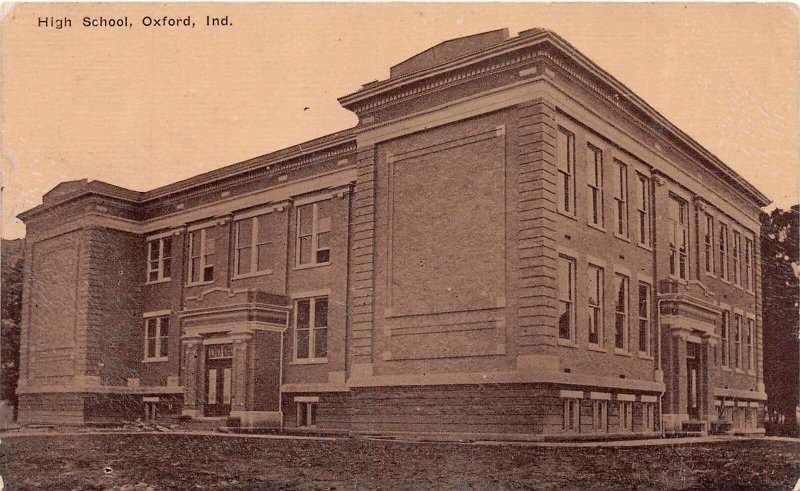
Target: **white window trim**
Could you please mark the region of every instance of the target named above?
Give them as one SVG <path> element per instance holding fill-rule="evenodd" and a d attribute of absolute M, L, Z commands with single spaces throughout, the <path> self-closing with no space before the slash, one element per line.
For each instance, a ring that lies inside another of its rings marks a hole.
<path fill-rule="evenodd" d="M 615 178 L 615 185 L 619 194 L 615 193 L 614 198 L 615 205 L 614 214 L 614 221 L 615 225 L 614 232 L 615 237 L 628 241 L 630 236 L 629 225 L 629 195 L 628 165 L 618 159 L 614 159 L 615 169 L 616 173 Z M 624 216 L 620 220 L 619 213 L 620 205 Z M 619 232 L 620 224 L 622 225 L 623 231 Z"/>
<path fill-rule="evenodd" d="M 171 276 L 164 276 L 164 264 L 166 259 L 168 259 L 172 262 L 174 255 L 174 241 L 171 245 L 171 250 L 169 258 L 164 258 L 164 240 L 172 236 L 168 234 L 162 237 L 154 238 L 147 240 L 147 251 L 146 284 L 153 284 L 171 281 Z M 151 253 L 153 245 L 157 243 L 158 244 L 157 269 L 151 269 Z M 158 277 L 154 280 L 149 279 L 152 272 L 156 272 Z"/>
<path fill-rule="evenodd" d="M 595 268 L 599 271 L 598 288 L 598 305 L 593 305 L 589 302 L 587 296 L 587 305 L 593 312 L 596 308 L 599 312 L 598 319 L 599 319 L 597 328 L 598 334 L 598 342 L 594 343 L 588 340 L 588 344 L 590 347 L 603 348 L 605 339 L 605 308 L 605 268 L 599 265 L 589 262 L 588 267 L 590 271 Z"/>
<path fill-rule="evenodd" d="M 640 346 L 636 346 L 640 356 L 648 357 L 652 356 L 652 320 L 653 296 L 652 292 L 653 288 L 651 283 L 646 282 L 639 279 L 637 286 L 637 337 L 640 337 L 641 331 L 640 326 L 642 319 L 647 321 L 646 339 L 645 343 L 646 347 L 645 351 L 641 351 Z M 641 309 L 639 309 L 639 305 L 641 302 L 641 296 L 638 295 L 640 286 L 645 285 L 647 286 L 647 317 L 645 318 L 641 317 Z"/>
<path fill-rule="evenodd" d="M 685 275 L 681 276 L 680 266 L 681 262 L 681 254 L 679 245 L 674 243 L 674 248 L 671 240 L 669 250 L 671 255 L 674 251 L 675 257 L 675 274 L 670 270 L 670 279 L 689 280 L 691 276 L 691 257 L 690 253 L 691 247 L 691 229 L 689 203 L 684 197 L 674 193 L 670 193 L 669 199 L 678 203 L 679 209 L 679 216 L 682 210 L 685 218 L 685 223 L 680 223 L 680 216 L 674 218 L 678 221 L 674 221 L 668 214 L 667 222 L 671 222 L 671 227 L 678 228 L 685 232 L 686 240 L 686 249 L 683 254 L 685 266 Z M 670 232 L 674 239 L 676 230 L 674 228 Z"/>
<path fill-rule="evenodd" d="M 314 401 L 310 400 L 296 400 L 299 398 L 295 398 L 296 412 L 297 420 L 297 424 L 298 428 L 316 428 L 316 421 L 311 422 L 312 416 L 312 408 L 317 409 L 318 400 Z M 304 423 L 306 424 L 301 424 L 301 414 L 300 407 L 305 405 L 307 413 L 307 419 Z"/>
<path fill-rule="evenodd" d="M 576 136 L 575 132 L 563 126 L 559 125 L 556 132 L 564 133 L 567 137 L 567 152 L 571 152 L 571 157 L 566 164 L 568 168 L 566 172 L 560 168 L 559 164 L 556 165 L 557 187 L 556 198 L 558 199 L 557 210 L 559 214 L 572 218 L 576 218 L 576 190 L 575 186 L 576 162 Z M 563 186 L 561 186 L 560 178 L 558 178 L 561 174 L 565 175 L 566 182 L 568 183 L 569 195 L 564 197 L 564 199 L 559 199 Z M 564 204 L 565 199 L 568 200 L 569 210 L 565 209 Z M 562 157 L 558 154 L 557 158 Z"/>
<path fill-rule="evenodd" d="M 745 263 L 744 268 L 747 268 L 746 264 L 749 264 L 749 274 L 745 285 L 745 290 L 750 293 L 754 293 L 755 289 L 755 279 L 756 275 L 755 262 L 755 237 L 746 236 L 744 241 L 745 245 L 744 257 Z M 748 255 L 747 246 L 749 242 L 750 246 L 750 250 Z"/>
<path fill-rule="evenodd" d="M 731 248 L 732 268 L 734 276 L 732 283 L 739 288 L 743 287 L 742 275 L 743 271 L 743 254 L 742 233 L 737 229 L 733 229 L 731 234 L 732 238 Z"/>
<path fill-rule="evenodd" d="M 746 333 L 749 333 L 751 324 L 749 323 L 752 322 L 752 334 L 750 342 L 748 357 L 748 367 L 747 371 L 752 374 L 756 373 L 756 368 L 755 366 L 757 358 L 756 349 L 756 342 L 757 334 L 756 319 L 754 315 L 750 314 L 745 314 L 745 325 Z"/>
<path fill-rule="evenodd" d="M 567 260 L 571 265 L 570 292 L 569 290 L 570 304 L 570 338 L 562 338 L 559 331 L 560 326 L 556 325 L 556 333 L 559 346 L 560 345 L 573 346 L 577 346 L 577 310 L 576 299 L 577 289 L 576 285 L 577 275 L 577 261 L 575 257 L 570 257 L 559 253 L 559 260 Z M 561 297 L 562 292 L 557 291 L 559 303 L 563 301 Z"/>
<path fill-rule="evenodd" d="M 645 218 L 644 236 L 642 236 L 641 227 L 638 219 L 637 221 L 638 245 L 651 251 L 652 245 L 652 213 L 651 209 L 652 199 L 652 183 L 651 178 L 637 171 L 636 174 L 637 178 L 637 182 L 642 183 L 643 196 L 639 196 L 637 207 L 637 219 L 642 214 Z"/>
<path fill-rule="evenodd" d="M 704 233 L 708 234 L 711 243 L 706 244 L 705 237 L 703 239 L 704 260 L 708 260 L 710 265 L 710 271 L 705 269 L 705 262 L 703 265 L 704 272 L 707 276 L 716 277 L 716 256 L 717 252 L 716 243 L 716 230 L 715 226 L 716 218 L 711 214 L 706 211 L 703 215 L 704 224 L 703 226 Z M 708 252 L 711 258 L 706 258 L 706 245 L 709 247 Z M 709 226 L 711 230 L 707 230 Z"/>
<path fill-rule="evenodd" d="M 316 329 L 323 329 L 322 327 L 315 327 L 314 325 L 316 318 L 316 299 L 325 297 L 328 301 L 328 324 L 330 324 L 330 297 L 326 295 L 321 295 L 317 296 L 310 296 L 293 298 L 294 305 L 293 318 L 293 353 L 292 364 L 321 364 L 329 362 L 327 357 L 314 357 L 316 340 L 315 333 Z M 302 300 L 309 300 L 309 358 L 298 358 L 297 352 L 298 344 L 298 329 L 297 325 L 298 315 L 298 302 Z M 330 333 L 330 326 L 326 325 L 324 329 L 326 329 L 326 338 Z"/>
<path fill-rule="evenodd" d="M 614 311 L 614 343 L 615 353 L 620 354 L 629 354 L 630 350 L 630 298 L 631 294 L 630 289 L 631 276 L 617 270 L 615 273 L 614 292 L 614 300 L 615 304 Z M 623 325 L 623 347 L 618 347 L 616 343 L 616 318 L 618 313 L 616 300 L 617 301 L 618 295 L 617 280 L 620 278 L 624 278 L 626 284 L 624 312 L 625 317 Z"/>
<path fill-rule="evenodd" d="M 730 349 L 731 331 L 731 321 L 732 315 L 729 309 L 723 308 L 720 319 L 720 343 L 721 347 L 720 362 L 720 366 L 724 368 L 729 368 L 731 365 Z M 723 336 L 722 328 L 725 327 L 725 335 Z"/>
<path fill-rule="evenodd" d="M 144 341 L 143 362 L 147 363 L 154 362 L 163 362 L 168 360 L 168 356 L 162 356 L 158 355 L 161 351 L 161 333 L 162 319 L 168 318 L 170 311 L 158 311 L 145 313 L 143 316 L 144 320 Z M 152 338 L 148 338 L 148 321 L 152 319 L 156 320 L 155 351 L 157 355 L 152 357 L 148 356 L 148 340 Z M 165 342 L 169 343 L 168 337 Z"/>
<path fill-rule="evenodd" d="M 621 399 L 618 395 L 618 408 L 619 424 L 620 430 L 626 431 L 633 431 L 633 400 Z"/>
<path fill-rule="evenodd" d="M 200 228 L 195 228 L 188 231 L 189 252 L 188 257 L 188 265 L 187 286 L 194 286 L 214 283 L 214 280 L 208 281 L 203 281 L 204 271 L 209 264 L 206 263 L 206 231 L 215 224 L 207 224 L 207 226 Z M 192 233 L 199 231 L 200 233 L 200 266 L 199 264 L 200 272 L 198 275 L 199 280 L 193 283 L 191 279 L 193 274 L 192 255 L 194 246 Z M 216 265 L 212 263 L 209 265 L 215 268 Z M 218 253 L 215 250 L 215 255 Z"/>
<path fill-rule="evenodd" d="M 566 433 L 581 433 L 581 405 L 582 398 L 567 397 L 569 398 L 563 398 L 562 411 L 562 430 Z M 570 409 L 573 409 L 571 420 L 569 417 Z"/>
<path fill-rule="evenodd" d="M 258 242 L 259 230 L 259 218 L 268 214 L 264 213 L 258 215 L 250 216 L 236 220 L 234 223 L 234 266 L 232 279 L 241 279 L 269 274 L 273 273 L 273 269 L 258 270 L 258 249 L 260 245 L 275 243 L 271 240 L 261 243 Z M 238 273 L 239 269 L 239 227 L 241 223 L 248 220 L 252 221 L 250 250 L 251 268 L 249 272 L 245 273 Z"/>
<path fill-rule="evenodd" d="M 587 184 L 589 191 L 587 198 L 587 221 L 589 225 L 600 230 L 605 231 L 604 183 L 604 152 L 600 146 L 589 141 L 587 144 L 587 156 L 592 160 L 588 163 L 587 168 L 593 170 L 593 177 Z M 593 197 L 595 190 L 599 196 L 597 213 L 599 219 L 596 224 L 593 220 L 593 216 L 595 211 Z M 599 155 L 599 165 L 595 159 L 595 155 Z M 596 179 L 596 184 L 591 182 Z"/>
<path fill-rule="evenodd" d="M 317 253 L 321 250 L 327 250 L 318 248 L 319 224 L 319 203 L 329 198 L 326 198 L 295 206 L 295 262 L 294 269 L 296 270 L 322 266 L 326 266 L 331 264 L 332 253 L 330 245 L 327 249 L 329 252 L 329 257 L 328 261 L 322 262 L 317 262 Z M 300 208 L 304 206 L 311 206 L 312 210 L 311 253 L 311 262 L 305 263 L 301 263 L 301 230 L 300 221 L 301 217 Z M 333 236 L 333 217 L 331 216 L 331 228 L 328 232 Z M 331 208 L 331 215 L 333 215 L 333 211 Z"/>
<path fill-rule="evenodd" d="M 593 398 L 592 403 L 592 428 L 594 432 L 608 432 L 608 409 L 610 397 L 610 393 L 608 398 Z"/>
<path fill-rule="evenodd" d="M 743 349 L 744 335 L 743 328 L 745 327 L 744 316 L 743 312 L 734 309 L 733 318 L 733 336 L 730 337 L 736 351 L 738 362 L 731 367 L 737 370 L 743 370 Z M 737 343 L 736 336 L 736 320 L 739 319 L 739 330 L 738 328 L 739 339 Z"/>
<path fill-rule="evenodd" d="M 730 267 L 729 261 L 730 257 L 730 241 L 729 243 L 730 228 L 728 224 L 718 220 L 718 231 L 721 233 L 724 227 L 724 235 L 719 239 L 717 255 L 718 253 L 720 256 L 720 273 L 719 277 L 721 281 L 729 283 L 730 275 L 729 267 Z"/>

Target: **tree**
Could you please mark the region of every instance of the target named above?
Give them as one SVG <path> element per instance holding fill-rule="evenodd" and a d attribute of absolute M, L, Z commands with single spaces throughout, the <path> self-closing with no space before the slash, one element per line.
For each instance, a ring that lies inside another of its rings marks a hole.
<path fill-rule="evenodd" d="M 14 406 L 16 413 L 16 391 L 19 373 L 19 356 L 24 265 L 22 240 L 10 241 L 2 240 L 2 292 L 0 299 L 2 306 L 2 316 L 0 330 L 0 382 L 2 386 L 1 398 Z"/>
<path fill-rule="evenodd" d="M 761 234 L 764 360 L 764 380 L 767 393 L 770 421 L 783 421 L 793 428 L 797 423 L 796 412 L 800 402 L 800 320 L 798 312 L 800 305 L 800 261 L 797 256 L 800 251 L 800 229 L 799 224 L 800 206 L 795 205 L 788 212 L 777 208 L 769 214 L 762 214 Z"/>

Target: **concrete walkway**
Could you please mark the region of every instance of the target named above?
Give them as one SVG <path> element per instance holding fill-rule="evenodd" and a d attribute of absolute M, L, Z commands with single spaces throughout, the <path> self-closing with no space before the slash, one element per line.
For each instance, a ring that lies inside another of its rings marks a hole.
<path fill-rule="evenodd" d="M 717 436 L 626 440 L 577 442 L 506 441 L 502 440 L 470 440 L 462 442 L 451 440 L 434 441 L 409 438 L 383 438 L 374 436 L 356 435 L 353 438 L 391 443 L 434 444 L 434 445 L 447 444 L 493 446 L 554 447 L 581 448 L 604 447 L 636 447 L 714 443 L 754 440 L 763 440 L 787 442 L 800 444 L 800 438 L 774 437 Z M 22 429 L 18 431 L 0 433 L 0 443 L 5 439 L 32 437 L 131 435 L 178 435 L 223 438 L 278 440 L 334 441 L 352 437 L 336 436 L 253 434 L 224 433 L 215 431 L 181 430 L 155 431 L 141 430 L 97 430 L 67 431 L 36 429 Z"/>

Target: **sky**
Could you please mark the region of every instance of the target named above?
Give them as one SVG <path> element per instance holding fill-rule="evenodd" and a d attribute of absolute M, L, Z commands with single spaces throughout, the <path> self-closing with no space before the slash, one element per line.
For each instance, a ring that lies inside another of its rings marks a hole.
<path fill-rule="evenodd" d="M 337 98 L 357 90 L 364 83 L 388 78 L 389 67 L 447 39 L 508 27 L 511 35 L 538 26 L 559 34 L 772 199 L 775 206 L 786 208 L 800 200 L 798 81 L 798 9 L 790 4 L 402 4 L 20 4 L 3 6 L 0 70 L 2 149 L 2 238 L 24 237 L 24 224 L 14 216 L 39 204 L 44 193 L 63 181 L 87 178 L 143 191 L 356 125 L 357 118 L 338 104 Z M 192 17 L 196 27 L 144 27 L 143 17 Z M 128 18 L 131 28 L 94 28 L 81 26 L 83 17 Z M 40 17 L 71 18 L 72 28 L 37 27 Z M 205 27 L 206 16 L 229 18 L 229 27 Z"/>

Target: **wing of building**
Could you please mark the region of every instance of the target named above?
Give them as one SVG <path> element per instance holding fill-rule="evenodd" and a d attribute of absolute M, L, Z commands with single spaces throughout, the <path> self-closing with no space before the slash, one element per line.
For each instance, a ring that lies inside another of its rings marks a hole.
<path fill-rule="evenodd" d="M 670 432 L 761 432 L 764 403 L 760 301 L 759 212 L 769 199 L 554 32 L 534 28 L 511 38 L 504 29 L 444 42 L 391 68 L 390 79 L 370 83 L 338 101 L 360 118 L 354 128 L 143 193 L 88 180 L 63 183 L 44 195 L 43 204 L 20 215 L 27 225 L 19 417 L 22 422 L 80 423 L 142 417 L 239 417 L 244 426 L 310 427 L 324 430 L 521 435 L 527 437 Z"/>

